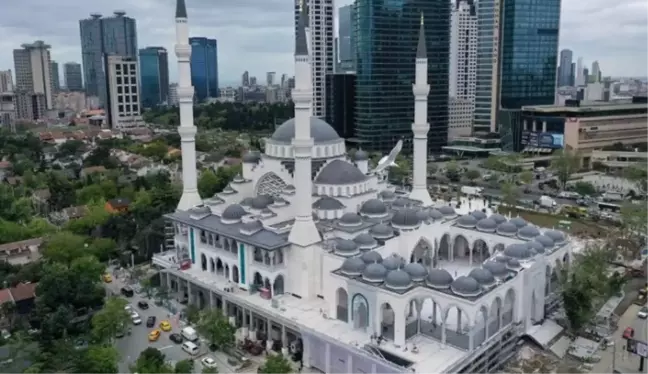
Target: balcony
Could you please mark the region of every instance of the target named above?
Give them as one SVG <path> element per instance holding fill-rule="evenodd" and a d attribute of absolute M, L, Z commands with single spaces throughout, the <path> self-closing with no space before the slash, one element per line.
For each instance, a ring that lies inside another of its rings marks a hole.
<path fill-rule="evenodd" d="M 159 253 L 154 254 L 152 258 L 152 263 L 163 268 L 168 269 L 178 269 L 179 265 L 176 252 L 174 251 L 167 251 Z"/>

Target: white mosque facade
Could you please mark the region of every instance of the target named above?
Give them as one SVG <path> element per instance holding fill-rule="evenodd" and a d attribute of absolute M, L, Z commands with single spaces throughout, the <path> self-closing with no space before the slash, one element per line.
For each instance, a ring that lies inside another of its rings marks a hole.
<path fill-rule="evenodd" d="M 410 195 L 397 192 L 387 181 L 387 171 L 400 149 L 400 143 L 376 168 L 370 169 L 366 152 L 360 150 L 350 160 L 343 141 L 329 124 L 310 115 L 310 62 L 304 37 L 297 36 L 296 49 L 295 118 L 283 123 L 266 142 L 264 153 L 248 153 L 243 159 L 243 171 L 220 193 L 199 203 L 195 197 L 195 160 L 183 161 L 184 178 L 194 178 L 184 185 L 189 198 L 182 200 L 177 211 L 166 216 L 173 229 L 171 250 L 154 256 L 153 263 L 160 268 L 163 285 L 201 307 L 220 308 L 238 328 L 237 337 L 273 341 L 283 354 L 299 353 L 305 366 L 327 373 L 475 372 L 495 372 L 513 355 L 519 338 L 544 319 L 545 311 L 556 303 L 557 272 L 569 263 L 573 244 L 563 232 L 532 226 L 518 217 L 512 219 L 492 212 L 486 201 L 464 198 L 449 203 L 430 199 L 428 192 L 414 188 Z M 423 133 L 429 126 L 421 123 L 420 114 L 413 125 L 415 158 L 426 157 Z M 424 69 L 417 69 L 414 97 L 427 96 Z M 179 30 L 188 27 L 184 0 L 178 0 L 176 23 Z M 420 33 L 416 64 L 424 63 L 425 36 Z M 414 182 L 425 180 L 426 168 L 414 163 Z M 183 156 L 191 154 L 192 136 L 183 137 Z M 184 128 L 192 128 L 194 123 L 183 123 Z M 198 203 L 189 208 L 182 202 Z M 189 99 L 179 105 L 192 105 Z"/>

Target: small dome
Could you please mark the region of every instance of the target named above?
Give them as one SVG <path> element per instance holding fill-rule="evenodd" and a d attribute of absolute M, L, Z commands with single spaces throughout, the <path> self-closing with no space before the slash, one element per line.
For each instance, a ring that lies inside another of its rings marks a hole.
<path fill-rule="evenodd" d="M 366 252 L 361 255 L 361 259 L 367 264 L 372 263 L 382 263 L 383 259 L 381 255 L 378 252 L 374 251 L 369 251 L 367 252 Z"/>
<path fill-rule="evenodd" d="M 566 238 L 564 233 L 560 231 L 554 230 L 550 230 L 545 232 L 544 231 L 544 235 L 550 238 L 557 244 L 561 244 L 565 242 Z"/>
<path fill-rule="evenodd" d="M 339 222 L 342 226 L 343 225 L 353 226 L 362 224 L 362 219 L 358 214 L 350 212 L 349 212 L 342 215 Z"/>
<path fill-rule="evenodd" d="M 452 282 L 451 286 L 451 290 L 455 293 L 462 296 L 475 296 L 479 294 L 481 290 L 479 283 L 474 278 L 466 276 L 460 276 Z"/>
<path fill-rule="evenodd" d="M 430 270 L 426 278 L 426 284 L 431 287 L 436 288 L 449 288 L 453 281 L 453 277 L 451 275 L 446 269 L 435 268 Z"/>
<path fill-rule="evenodd" d="M 229 183 L 222 191 L 223 194 L 232 194 L 236 193 L 236 190 L 233 189 Z"/>
<path fill-rule="evenodd" d="M 387 208 L 385 204 L 381 200 L 377 199 L 370 199 L 363 203 L 360 209 L 360 213 L 368 215 L 383 215 L 387 213 Z"/>
<path fill-rule="evenodd" d="M 504 216 L 500 214 L 494 213 L 489 216 L 489 218 L 495 221 L 498 225 L 507 221 L 507 220 Z"/>
<path fill-rule="evenodd" d="M 409 274 L 413 281 L 418 281 L 416 282 L 422 281 L 425 279 L 428 273 L 427 269 L 421 264 L 419 263 L 407 263 L 403 268 L 403 270 Z"/>
<path fill-rule="evenodd" d="M 440 211 L 436 209 L 432 209 L 429 213 L 430 218 L 436 221 L 444 218 L 444 216 Z"/>
<path fill-rule="evenodd" d="M 312 208 L 319 210 L 337 210 L 344 209 L 345 205 L 338 200 L 332 197 L 324 196 L 319 199 L 313 203 Z"/>
<path fill-rule="evenodd" d="M 454 208 L 453 208 L 450 206 L 444 206 L 439 209 L 439 210 L 444 216 L 445 217 L 452 216 L 456 215 Z"/>
<path fill-rule="evenodd" d="M 500 263 L 504 263 L 504 264 L 508 262 L 509 258 L 508 256 L 502 255 L 498 255 L 495 259 L 495 261 Z"/>
<path fill-rule="evenodd" d="M 378 224 L 370 228 L 369 233 L 375 238 L 380 239 L 384 239 L 391 238 L 394 234 L 394 230 L 390 227 L 384 224 Z"/>
<path fill-rule="evenodd" d="M 362 233 L 355 237 L 353 240 L 359 247 L 363 249 L 376 247 L 377 243 L 376 241 L 370 234 L 366 233 Z"/>
<path fill-rule="evenodd" d="M 242 160 L 245 163 L 257 163 L 260 161 L 261 157 L 259 152 L 248 151 L 243 157 Z"/>
<path fill-rule="evenodd" d="M 417 216 L 421 222 L 427 221 L 429 219 L 429 215 L 427 211 L 423 209 L 417 211 Z"/>
<path fill-rule="evenodd" d="M 521 244 L 515 243 L 517 244 L 511 244 L 505 248 L 504 253 L 507 257 L 518 259 L 527 259 L 532 257 L 529 247 L 525 244 Z"/>
<path fill-rule="evenodd" d="M 504 222 L 498 225 L 497 228 L 497 233 L 501 235 L 508 236 L 512 236 L 516 234 L 518 229 L 517 226 L 509 221 L 508 222 Z"/>
<path fill-rule="evenodd" d="M 237 204 L 230 204 L 223 212 L 221 218 L 227 220 L 236 221 L 234 220 L 239 220 L 248 213 L 245 210 L 241 205 Z"/>
<path fill-rule="evenodd" d="M 392 201 L 397 198 L 394 192 L 389 190 L 384 190 L 379 193 L 379 197 L 384 201 Z"/>
<path fill-rule="evenodd" d="M 241 231 L 254 232 L 255 232 L 263 228 L 263 226 L 261 222 L 257 220 L 256 220 L 245 223 L 241 227 Z"/>
<path fill-rule="evenodd" d="M 369 158 L 369 154 L 365 151 L 361 149 L 357 151 L 356 151 L 354 155 L 354 161 L 367 161 Z"/>
<path fill-rule="evenodd" d="M 483 264 L 483 268 L 489 271 L 492 275 L 496 277 L 501 278 L 505 277 L 508 273 L 505 262 L 489 261 Z"/>
<path fill-rule="evenodd" d="M 535 240 L 533 240 L 526 243 L 530 250 L 531 250 L 536 253 L 541 254 L 545 253 L 545 248 L 543 244 Z"/>
<path fill-rule="evenodd" d="M 240 203 L 240 205 L 246 207 L 250 207 L 252 205 L 253 199 L 254 198 L 248 197 L 246 198 L 244 198 Z"/>
<path fill-rule="evenodd" d="M 536 227 L 529 225 L 523 227 L 519 230 L 517 234 L 519 238 L 529 240 L 534 238 L 540 235 L 540 232 Z"/>
<path fill-rule="evenodd" d="M 189 209 L 189 214 L 199 216 L 211 214 L 211 209 L 208 207 L 204 205 L 199 205 Z"/>
<path fill-rule="evenodd" d="M 241 183 L 246 181 L 245 180 L 239 172 L 233 179 L 233 182 L 237 183 Z"/>
<path fill-rule="evenodd" d="M 346 161 L 336 159 L 325 165 L 317 175 L 314 182 L 318 184 L 333 185 L 341 185 L 354 184 L 364 182 L 368 177 L 363 173 L 354 165 Z"/>
<path fill-rule="evenodd" d="M 486 286 L 491 285 L 495 283 L 495 279 L 493 274 L 489 270 L 485 268 L 475 268 L 469 273 L 469 277 L 474 279 L 480 284 Z"/>
<path fill-rule="evenodd" d="M 474 228 L 477 224 L 477 218 L 470 214 L 468 214 L 461 216 L 457 221 L 457 225 L 462 227 L 465 228 Z"/>
<path fill-rule="evenodd" d="M 388 271 L 382 264 L 378 263 L 369 263 L 365 268 L 362 273 L 362 277 L 365 281 L 378 283 L 384 281 Z"/>
<path fill-rule="evenodd" d="M 346 259 L 339 270 L 344 274 L 350 276 L 357 276 L 361 275 L 366 265 L 364 261 L 358 257 L 354 257 Z"/>
<path fill-rule="evenodd" d="M 484 232 L 488 232 L 491 233 L 496 231 L 497 225 L 495 221 L 489 218 L 485 218 L 477 222 L 476 228 L 480 231 Z"/>
<path fill-rule="evenodd" d="M 527 225 L 527 222 L 523 219 L 520 217 L 515 217 L 508 222 L 510 222 L 516 226 L 519 229 Z"/>
<path fill-rule="evenodd" d="M 487 218 L 487 214 L 480 210 L 476 210 L 470 213 L 470 214 L 478 220 L 484 219 Z"/>
<path fill-rule="evenodd" d="M 315 144 L 328 143 L 339 141 L 342 140 L 332 126 L 323 120 L 314 116 L 310 116 L 310 134 Z M 291 144 L 295 133 L 295 119 L 291 118 L 283 123 L 278 127 L 276 129 L 270 139 L 272 141 L 276 143 Z"/>
<path fill-rule="evenodd" d="M 258 195 L 257 197 L 253 198 L 252 204 L 251 205 L 253 209 L 261 210 L 272 204 L 274 200 L 271 196 L 267 195 Z"/>
<path fill-rule="evenodd" d="M 510 258 L 507 262 L 507 268 L 515 270 L 519 269 L 521 266 L 518 260 L 514 258 Z"/>
<path fill-rule="evenodd" d="M 396 254 L 392 254 L 384 259 L 382 264 L 386 269 L 391 270 L 395 270 L 400 268 L 404 266 L 405 264 L 405 260 L 400 256 Z"/>
<path fill-rule="evenodd" d="M 388 273 L 385 279 L 385 283 L 386 287 L 396 290 L 403 290 L 408 288 L 412 286 L 412 280 L 409 274 L 403 270 L 393 270 Z"/>
<path fill-rule="evenodd" d="M 351 240 L 345 239 L 337 239 L 335 246 L 335 253 L 339 255 L 346 256 L 350 256 L 354 255 L 358 253 L 358 248 L 355 242 Z"/>
<path fill-rule="evenodd" d="M 409 201 L 403 198 L 398 198 L 392 203 L 392 207 L 397 208 L 403 208 L 409 205 Z"/>
<path fill-rule="evenodd" d="M 392 225 L 396 227 L 415 227 L 420 224 L 420 220 L 416 209 L 407 208 L 397 211 L 392 218 Z"/>
<path fill-rule="evenodd" d="M 553 240 L 549 237 L 545 235 L 541 235 L 537 237 L 536 236 L 535 240 L 540 243 L 546 248 L 544 249 L 551 249 L 553 248 L 555 244 Z"/>

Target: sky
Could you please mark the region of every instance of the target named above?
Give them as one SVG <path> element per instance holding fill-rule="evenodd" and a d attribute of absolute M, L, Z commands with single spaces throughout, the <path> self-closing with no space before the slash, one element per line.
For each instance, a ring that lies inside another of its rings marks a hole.
<path fill-rule="evenodd" d="M 137 20 L 138 47 L 164 46 L 169 52 L 171 82 L 176 80 L 177 68 L 174 52 L 174 0 L 113 0 L 109 1 L 91 0 L 69 0 L 59 1 L 25 0 L 11 1 L 5 0 L 0 15 L 0 70 L 14 69 L 12 51 L 24 43 L 42 40 L 51 45 L 52 59 L 62 64 L 69 61 L 81 62 L 79 27 L 78 21 L 92 13 L 111 15 L 114 10 L 122 10 Z M 219 79 L 224 85 L 238 83 L 244 70 L 264 81 L 266 71 L 275 71 L 279 77 L 283 73 L 293 74 L 293 0 L 186 0 L 189 20 L 190 35 L 216 38 L 218 42 Z M 569 48 L 574 52 L 574 58 L 583 57 L 585 67 L 598 60 L 604 76 L 647 76 L 648 56 L 648 2 L 644 0 L 562 0 L 560 49 Z M 336 0 L 336 7 L 350 4 L 354 0 Z"/>

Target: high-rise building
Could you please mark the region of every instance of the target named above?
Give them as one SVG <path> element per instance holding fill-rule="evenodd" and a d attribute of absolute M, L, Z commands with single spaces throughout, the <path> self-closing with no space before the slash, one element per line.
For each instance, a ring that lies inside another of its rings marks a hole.
<path fill-rule="evenodd" d="M 177 106 L 178 104 L 178 85 L 177 83 L 173 83 L 169 85 L 169 92 L 168 99 L 169 105 L 173 106 Z"/>
<path fill-rule="evenodd" d="M 8 70 L 4 71 L 0 71 L 0 93 L 9 92 L 13 92 L 14 90 L 14 86 L 13 82 L 12 71 L 11 70 Z"/>
<path fill-rule="evenodd" d="M 108 121 L 111 128 L 122 129 L 143 126 L 141 115 L 140 100 L 140 94 L 138 93 L 139 81 L 137 58 L 112 55 L 106 58 L 108 85 L 107 116 Z"/>
<path fill-rule="evenodd" d="M 576 63 L 572 62 L 570 72 L 570 83 L 569 85 L 573 87 L 576 83 Z"/>
<path fill-rule="evenodd" d="M 276 72 L 267 72 L 266 75 L 266 84 L 267 86 L 271 86 L 275 84 L 275 82 Z"/>
<path fill-rule="evenodd" d="M 597 60 L 592 63 L 592 67 L 590 77 L 588 81 L 589 82 L 599 82 L 601 77 L 599 63 Z"/>
<path fill-rule="evenodd" d="M 162 47 L 149 47 L 139 50 L 139 67 L 141 95 L 140 101 L 143 108 L 152 108 L 167 103 L 168 99 L 169 82 L 168 54 L 166 49 Z"/>
<path fill-rule="evenodd" d="M 449 117 L 448 138 L 471 135 L 475 104 L 477 53 L 477 21 L 476 6 L 473 0 L 457 0 L 453 5 L 451 18 L 450 55 L 449 94 Z"/>
<path fill-rule="evenodd" d="M 52 93 L 53 85 L 52 80 L 51 61 L 49 49 L 51 46 L 46 44 L 42 41 L 37 41 L 30 44 L 23 44 L 21 49 L 17 49 L 13 51 L 16 76 L 16 90 L 25 92 L 30 94 L 43 96 L 42 100 L 44 105 L 35 105 L 34 107 L 49 110 L 53 108 L 53 98 Z M 39 113 L 36 117 L 41 119 L 44 113 Z"/>
<path fill-rule="evenodd" d="M 326 79 L 326 114 L 325 121 L 331 125 L 342 138 L 348 139 L 355 136 L 355 86 L 356 78 L 355 74 L 349 73 L 337 73 L 335 74 L 327 74 Z"/>
<path fill-rule="evenodd" d="M 561 87 L 566 86 L 570 86 L 572 80 L 571 76 L 572 74 L 572 70 L 573 52 L 568 49 L 563 49 L 560 53 L 560 60 L 558 70 L 557 86 Z"/>
<path fill-rule="evenodd" d="M 338 37 L 337 39 L 338 51 L 337 56 L 342 70 L 353 69 L 354 52 L 353 27 L 354 9 L 353 5 L 349 5 L 338 8 Z"/>
<path fill-rule="evenodd" d="M 51 61 L 51 71 L 52 89 L 53 93 L 57 93 L 59 92 L 61 87 L 60 86 L 59 66 L 57 62 L 55 61 Z"/>
<path fill-rule="evenodd" d="M 126 16 L 124 11 L 115 11 L 112 17 L 104 17 L 100 14 L 91 14 L 90 18 L 79 21 L 80 29 L 81 47 L 83 67 L 83 79 L 85 83 L 86 96 L 98 96 L 100 105 L 105 106 L 107 98 L 107 81 L 104 69 L 105 61 L 105 55 L 114 55 L 137 58 L 137 35 L 135 19 Z"/>
<path fill-rule="evenodd" d="M 198 102 L 204 101 L 208 98 L 216 98 L 219 94 L 218 65 L 217 40 L 203 37 L 191 37 L 189 41 L 191 48 L 191 81 L 195 91 L 195 97 Z"/>
<path fill-rule="evenodd" d="M 250 86 L 256 86 L 257 84 L 257 78 L 255 76 L 251 76 L 250 79 Z"/>
<path fill-rule="evenodd" d="M 308 14 L 307 27 L 309 31 L 309 37 L 308 44 L 312 60 L 311 64 L 313 85 L 313 100 L 312 107 L 313 115 L 317 117 L 325 117 L 326 77 L 326 73 L 334 71 L 334 7 L 333 0 L 294 0 L 295 35 L 296 35 L 299 15 L 302 4 L 305 6 Z"/>
<path fill-rule="evenodd" d="M 83 87 L 82 72 L 81 65 L 75 62 L 68 62 L 64 64 L 64 73 L 65 85 L 68 91 L 82 91 Z"/>
<path fill-rule="evenodd" d="M 478 26 L 476 87 L 473 131 L 479 133 L 496 131 L 496 119 L 498 104 L 497 100 L 499 87 L 500 32 L 499 32 L 501 0 L 479 0 L 477 8 Z"/>
<path fill-rule="evenodd" d="M 6 128 L 13 131 L 14 129 L 13 125 L 15 124 L 16 109 L 15 96 L 14 92 L 10 91 L 0 92 L 0 129 Z M 0 80 L 2 77 L 2 72 L 0 72 Z"/>
<path fill-rule="evenodd" d="M 357 136 L 372 148 L 378 151 L 388 152 L 403 137 L 405 149 L 411 149 L 411 138 L 414 104 L 411 91 L 415 76 L 415 57 L 422 13 L 424 19 L 428 53 L 427 80 L 430 84 L 427 118 L 430 126 L 428 147 L 431 152 L 439 152 L 447 142 L 450 23 L 450 2 L 446 0 L 413 0 L 398 6 L 387 5 L 381 0 L 357 0 L 355 4 L 355 17 L 356 65 L 356 122 Z"/>
<path fill-rule="evenodd" d="M 583 59 L 584 58 L 580 57 L 577 60 L 576 69 L 576 73 L 575 84 L 577 87 L 584 86 L 586 82 L 586 78 L 584 78 L 584 72 Z"/>
<path fill-rule="evenodd" d="M 241 84 L 243 87 L 247 87 L 250 85 L 249 76 L 249 72 L 247 71 L 245 71 L 242 76 L 242 79 Z"/>

